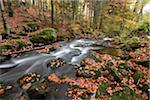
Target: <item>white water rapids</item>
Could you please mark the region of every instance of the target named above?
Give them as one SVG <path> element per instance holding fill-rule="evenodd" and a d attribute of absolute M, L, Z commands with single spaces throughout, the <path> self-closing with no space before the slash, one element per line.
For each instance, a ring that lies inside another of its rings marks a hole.
<path fill-rule="evenodd" d="M 64 59 L 68 64 L 72 64 L 75 65 L 80 66 L 80 62 L 86 57 L 90 50 L 98 50 L 103 49 L 104 46 L 110 46 L 110 41 L 114 40 L 111 38 L 104 38 L 101 40 L 85 40 L 87 39 L 74 40 L 70 42 L 68 42 L 63 45 L 59 49 L 55 51 L 50 53 L 51 54 L 39 54 L 31 56 L 24 56 L 16 58 L 12 58 L 9 62 L 10 63 L 6 63 L 0 64 L 0 80 L 9 81 L 16 81 L 17 79 L 30 72 L 37 72 L 43 75 L 45 75 L 49 73 L 47 66 L 47 64 L 50 60 L 60 58 Z M 6 69 L 10 69 L 10 68 L 12 69 L 7 72 L 2 74 L 1 71 L 2 70 Z M 91 45 L 97 45 L 95 44 L 99 45 L 103 45 L 101 46 L 95 47 Z"/>

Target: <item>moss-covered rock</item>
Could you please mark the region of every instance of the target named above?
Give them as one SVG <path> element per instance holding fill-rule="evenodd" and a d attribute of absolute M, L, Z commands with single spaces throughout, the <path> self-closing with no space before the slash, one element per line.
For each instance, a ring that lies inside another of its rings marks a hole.
<path fill-rule="evenodd" d="M 27 46 L 27 43 L 23 40 L 17 40 L 18 44 L 17 43 L 17 48 L 20 49 Z"/>
<path fill-rule="evenodd" d="M 28 34 L 24 31 L 22 31 L 18 34 L 21 36 L 27 36 Z"/>
<path fill-rule="evenodd" d="M 58 36 L 57 39 L 57 41 L 64 41 L 64 36 Z"/>
<path fill-rule="evenodd" d="M 38 43 L 42 43 L 46 44 L 48 41 L 49 40 L 45 38 L 40 35 L 33 35 L 30 39 L 30 40 L 33 44 Z"/>
<path fill-rule="evenodd" d="M 6 50 L 13 48 L 9 45 L 0 45 L 0 53 L 3 52 L 8 51 Z"/>
<path fill-rule="evenodd" d="M 16 50 L 21 49 L 22 49 L 22 48 L 27 46 L 27 42 L 25 40 L 21 39 L 10 39 L 8 40 L 7 40 L 5 44 L 0 45 L 0 52 L 4 52 L 8 50 L 9 49 L 18 49 Z"/>
<path fill-rule="evenodd" d="M 27 26 L 22 27 L 25 29 L 22 29 L 26 32 L 33 32 L 39 29 L 38 25 L 35 23 L 28 23 Z"/>
<path fill-rule="evenodd" d="M 31 36 L 30 40 L 33 44 L 38 43 L 48 44 L 56 40 L 57 35 L 56 34 L 57 31 L 55 29 L 51 28 L 47 29 L 45 29 L 38 34 L 36 35 Z"/>
<path fill-rule="evenodd" d="M 51 48 L 49 48 L 49 52 L 55 51 L 57 49 L 53 47 Z"/>
<path fill-rule="evenodd" d="M 40 31 L 40 35 L 42 35 L 53 36 L 55 39 L 57 35 L 56 34 L 57 30 L 53 28 L 46 28 L 48 29 L 44 29 L 41 33 Z"/>
<path fill-rule="evenodd" d="M 143 65 L 141 66 L 145 67 L 149 68 L 150 62 L 150 60 L 146 60 L 142 61 L 137 61 L 135 62 L 139 65 Z"/>

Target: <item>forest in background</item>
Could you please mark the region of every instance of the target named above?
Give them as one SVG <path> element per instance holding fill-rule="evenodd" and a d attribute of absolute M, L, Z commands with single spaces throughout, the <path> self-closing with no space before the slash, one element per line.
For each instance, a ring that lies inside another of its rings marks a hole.
<path fill-rule="evenodd" d="M 23 49 L 24 47 L 33 48 L 35 43 L 37 45 L 47 44 L 51 41 L 52 42 L 58 40 L 82 39 L 99 39 L 103 37 L 112 37 L 124 44 L 123 47 L 124 48 L 130 49 L 129 45 L 139 45 L 140 40 L 149 40 L 149 37 L 148 37 L 150 29 L 150 21 L 149 16 L 150 18 L 150 11 L 144 12 L 145 5 L 150 4 L 148 0 L 104 0 L 106 1 L 100 0 L 93 0 L 95 1 L 89 0 L 1 0 L 1 13 L 0 30 L 1 36 L 0 34 L 1 47 L 0 52 L 6 51 L 8 52 L 12 51 L 16 51 L 16 49 Z M 40 36 L 35 36 L 35 34 L 39 34 L 43 30 L 47 28 L 55 28 L 51 30 L 57 32 L 56 34 L 53 34 L 54 39 L 48 38 L 50 39 L 44 39 Z M 20 47 L 15 47 L 17 43 Z M 148 43 L 148 41 L 144 41 L 144 43 Z M 39 38 L 42 41 L 38 41 Z M 7 47 L 4 46 L 7 45 Z"/>
<path fill-rule="evenodd" d="M 88 40 L 100 40 L 104 41 L 103 44 L 95 45 L 100 47 L 104 46 L 104 50 L 91 51 L 85 59 L 80 63 L 80 67 L 76 68 L 70 69 L 75 71 L 76 78 L 69 76 L 69 72 L 65 73 L 62 71 L 68 70 L 66 66 L 67 62 L 63 59 L 56 59 L 52 60 L 47 64 L 48 68 L 52 69 L 53 73 L 45 77 L 39 77 L 39 73 L 34 72 L 25 74 L 24 76 L 17 80 L 20 88 L 26 91 L 31 99 L 36 99 L 37 95 L 41 96 L 41 99 L 55 96 L 61 99 L 63 98 L 60 93 L 54 92 L 52 87 L 56 85 L 60 86 L 65 83 L 68 87 L 64 94 L 75 100 L 86 99 L 97 100 L 106 100 L 110 99 L 115 100 L 149 100 L 149 83 L 150 85 L 149 76 L 149 60 L 150 56 L 149 52 L 150 34 L 150 11 L 145 12 L 144 7 L 150 3 L 149 0 L 0 0 L 0 64 L 0 98 L 5 98 L 17 85 L 1 82 L 1 64 L 2 64 L 15 57 L 19 57 L 21 54 L 33 52 L 48 54 L 64 46 L 60 43 L 83 39 Z M 18 95 L 19 100 L 25 100 L 27 96 L 23 95 Z M 109 39 L 105 41 L 105 38 L 111 38 L 112 47 L 108 43 Z M 60 76 L 55 73 L 61 69 L 62 73 Z M 53 92 L 47 96 L 47 91 Z M 41 83 L 41 80 L 47 80 L 45 83 L 45 81 Z M 41 89 L 41 85 L 45 87 Z M 37 80 L 33 79 L 37 77 Z M 69 64 L 68 66 L 73 66 Z M 39 89 L 35 92 L 37 88 Z"/>

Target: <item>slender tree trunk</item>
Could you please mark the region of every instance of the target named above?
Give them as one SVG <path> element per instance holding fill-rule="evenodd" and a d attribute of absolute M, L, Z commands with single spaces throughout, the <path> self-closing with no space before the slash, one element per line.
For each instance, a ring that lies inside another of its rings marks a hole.
<path fill-rule="evenodd" d="M 98 25 L 99 21 L 98 20 L 100 9 L 100 1 L 95 1 L 93 2 L 94 6 L 94 10 L 93 23 L 93 28 L 96 29 Z"/>
<path fill-rule="evenodd" d="M 78 0 L 73 0 L 75 1 L 71 1 L 72 7 L 72 16 L 73 22 L 75 22 L 77 18 L 77 15 L 79 2 Z"/>
<path fill-rule="evenodd" d="M 74 23 L 75 21 L 75 1 L 71 1 L 72 3 L 73 9 L 72 7 L 73 12 L 72 10 L 72 18 Z"/>
<path fill-rule="evenodd" d="M 64 5 L 63 7 L 64 1 L 62 1 L 64 0 L 60 1 L 61 5 L 61 23 L 63 26 L 64 22 L 63 23 L 64 19 L 63 21 L 64 18 L 64 7 L 63 9 Z"/>
<path fill-rule="evenodd" d="M 54 13 L 55 11 L 54 16 L 55 16 L 58 18 L 55 18 L 55 20 L 58 24 L 59 23 L 59 19 L 58 16 L 57 17 L 58 14 L 58 10 L 57 6 L 58 8 L 57 1 L 58 0 L 56 0 L 53 2 L 55 6 L 54 9 Z"/>
<path fill-rule="evenodd" d="M 142 2 L 139 14 L 138 17 L 139 15 L 138 19 L 140 19 L 138 21 L 143 19 L 143 13 L 144 3 Z"/>
<path fill-rule="evenodd" d="M 99 23 L 99 29 L 102 29 L 103 17 L 102 11 L 103 7 L 103 2 L 100 2 L 100 10 Z"/>
<path fill-rule="evenodd" d="M 20 1 L 19 0 L 15 0 L 15 2 L 18 8 L 20 5 Z"/>
<path fill-rule="evenodd" d="M 33 5 L 35 5 L 35 0 L 32 1 Z"/>
<path fill-rule="evenodd" d="M 10 30 L 8 24 L 6 20 L 7 20 L 6 15 L 4 9 L 4 7 L 3 0 L 0 0 L 0 5 L 1 15 L 3 23 L 3 25 L 5 33 L 9 35 L 10 34 Z"/>
<path fill-rule="evenodd" d="M 123 32 L 124 28 L 124 25 L 126 17 L 126 13 L 123 13 L 121 17 L 122 17 L 121 25 L 120 26 L 120 30 L 122 30 Z M 127 2 L 127 1 L 123 3 L 125 4 L 123 4 L 121 9 L 125 11 L 126 11 L 127 3 Z"/>
<path fill-rule="evenodd" d="M 45 7 L 46 5 L 45 9 L 47 12 L 48 8 L 48 4 L 47 0 L 44 2 L 46 2 Z"/>
<path fill-rule="evenodd" d="M 54 7 L 53 0 L 51 0 L 51 22 L 53 28 L 54 26 Z"/>
<path fill-rule="evenodd" d="M 91 9 L 89 11 L 89 18 L 90 22 L 88 23 L 90 23 L 90 27 L 92 27 L 93 23 L 93 10 Z M 92 7 L 93 3 L 91 3 L 91 7 Z"/>
<path fill-rule="evenodd" d="M 13 13 L 12 4 L 10 1 L 11 0 L 7 0 L 7 5 L 8 9 L 9 17 L 13 17 L 14 11 Z"/>
<path fill-rule="evenodd" d="M 136 0 L 134 7 L 134 8 L 133 12 L 135 17 L 135 21 L 138 21 L 137 14 L 138 16 L 138 6 L 139 2 L 140 1 Z"/>
<path fill-rule="evenodd" d="M 84 5 L 80 4 L 80 8 L 79 13 L 78 21 L 83 21 L 82 16 L 83 18 L 82 14 L 82 10 L 83 6 Z"/>

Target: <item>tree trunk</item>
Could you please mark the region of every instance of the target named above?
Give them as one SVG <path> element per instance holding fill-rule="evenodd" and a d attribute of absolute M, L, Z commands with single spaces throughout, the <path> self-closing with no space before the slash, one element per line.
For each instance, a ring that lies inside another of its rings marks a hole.
<path fill-rule="evenodd" d="M 72 7 L 72 16 L 73 22 L 75 22 L 77 18 L 77 15 L 79 2 L 78 0 L 73 0 L 75 1 L 71 1 Z"/>
<path fill-rule="evenodd" d="M 100 1 L 94 1 L 94 12 L 93 21 L 93 25 L 94 29 L 96 29 L 98 24 L 98 20 L 100 8 Z"/>
<path fill-rule="evenodd" d="M 35 0 L 32 1 L 33 5 L 35 5 Z"/>
<path fill-rule="evenodd" d="M 8 9 L 9 17 L 13 17 L 14 13 L 13 9 L 12 8 L 12 2 L 11 4 L 10 0 L 7 0 L 7 5 Z"/>
<path fill-rule="evenodd" d="M 103 19 L 102 8 L 103 10 L 103 2 L 100 2 L 100 10 L 99 23 L 99 29 L 102 29 Z"/>
<path fill-rule="evenodd" d="M 5 20 L 7 20 L 6 15 L 4 11 L 4 7 L 3 0 L 0 0 L 0 5 L 1 15 L 3 23 L 3 25 L 5 33 L 9 35 L 10 33 L 10 32 L 7 21 Z"/>
<path fill-rule="evenodd" d="M 144 3 L 142 1 L 140 11 L 138 17 L 139 20 L 138 21 L 143 19 L 143 13 Z"/>
<path fill-rule="evenodd" d="M 139 2 L 140 1 L 136 0 L 133 11 L 134 15 L 136 20 L 134 21 L 138 21 L 137 14 L 138 16 L 138 6 Z"/>
<path fill-rule="evenodd" d="M 54 7 L 53 0 L 51 0 L 51 22 L 53 28 L 54 26 Z"/>

